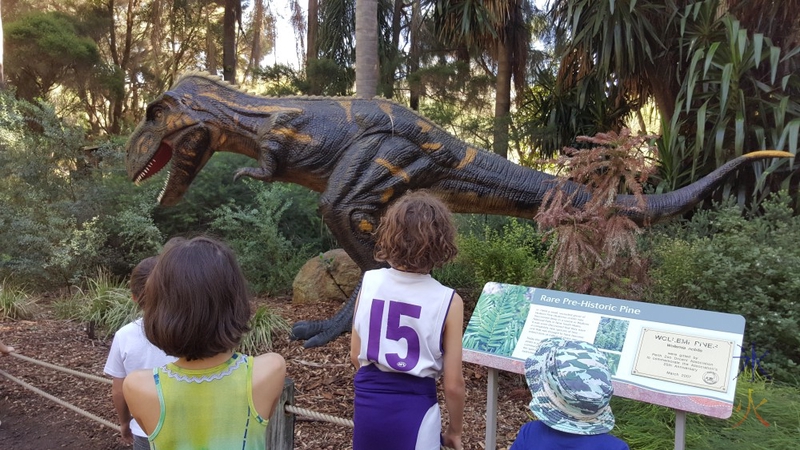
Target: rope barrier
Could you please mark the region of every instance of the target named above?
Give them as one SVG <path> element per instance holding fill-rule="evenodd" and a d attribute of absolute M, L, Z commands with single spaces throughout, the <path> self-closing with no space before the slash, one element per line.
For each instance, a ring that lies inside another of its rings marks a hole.
<path fill-rule="evenodd" d="M 119 430 L 119 426 L 93 414 L 83 410 L 78 407 L 71 404 L 47 393 L 15 377 L 0 369 L 0 374 L 12 381 L 17 383 L 26 388 L 69 409 L 75 412 L 100 423 L 108 427 L 118 431 Z"/>
<path fill-rule="evenodd" d="M 0 374 L 30 390 L 63 406 L 75 412 L 98 422 L 115 430 L 119 429 L 118 425 L 112 423 L 69 403 L 47 393 L 15 377 L 0 369 Z M 352 428 L 355 426 L 353 420 L 333 416 L 328 414 L 318 412 L 288 404 L 285 404 L 283 410 L 287 413 L 300 415 L 327 422 Z M 84 373 L 53 364 L 41 361 L 15 353 L 10 353 L 10 355 L 20 359 L 31 363 L 95 381 L 108 384 L 112 384 L 111 380 L 94 375 Z M 453 450 L 442 445 L 441 450 Z"/>
<path fill-rule="evenodd" d="M 303 408 L 297 407 L 293 405 L 286 404 L 284 408 L 287 413 L 296 414 L 313 418 L 319 420 L 353 428 L 355 423 L 351 420 L 337 417 Z"/>
<path fill-rule="evenodd" d="M 87 374 L 74 370 L 60 366 L 41 361 L 15 353 L 10 353 L 10 355 L 25 361 L 45 367 L 60 371 L 76 376 L 107 384 L 112 384 L 112 380 L 91 374 Z"/>

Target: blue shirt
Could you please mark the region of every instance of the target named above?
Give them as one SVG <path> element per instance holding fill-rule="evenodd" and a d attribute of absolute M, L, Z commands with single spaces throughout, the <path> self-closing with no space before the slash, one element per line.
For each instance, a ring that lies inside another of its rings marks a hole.
<path fill-rule="evenodd" d="M 607 433 L 596 435 L 579 435 L 567 433 L 550 428 L 540 421 L 536 420 L 527 423 L 522 426 L 516 439 L 509 450 L 625 450 L 629 450 L 628 445 L 620 439 Z"/>

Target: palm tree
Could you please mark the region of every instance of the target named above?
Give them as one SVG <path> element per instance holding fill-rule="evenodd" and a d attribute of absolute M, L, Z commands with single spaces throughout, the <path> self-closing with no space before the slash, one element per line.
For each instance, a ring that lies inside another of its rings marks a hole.
<path fill-rule="evenodd" d="M 308 0 L 307 25 L 306 62 L 317 59 L 318 55 L 318 44 L 317 40 L 319 32 L 318 0 Z"/>
<path fill-rule="evenodd" d="M 378 75 L 378 36 L 377 13 L 377 0 L 356 0 L 356 96 L 360 98 L 372 98 L 377 94 Z"/>
<path fill-rule="evenodd" d="M 510 120 L 511 94 L 511 80 L 515 81 L 518 91 L 525 85 L 525 74 L 530 36 L 527 21 L 531 8 L 529 0 L 439 0 L 436 4 L 436 27 L 440 41 L 455 44 L 454 51 L 460 47 L 461 59 L 470 54 L 479 54 L 488 51 L 489 55 L 497 64 L 493 151 L 506 158 L 508 150 L 508 132 Z"/>
<path fill-rule="evenodd" d="M 552 9 L 561 62 L 554 92 L 572 105 L 554 102 L 552 111 L 585 110 L 598 92 L 606 101 L 603 110 L 636 111 L 651 99 L 661 115 L 661 137 L 658 142 L 663 189 L 675 189 L 696 180 L 731 158 L 762 147 L 798 151 L 797 135 L 800 124 L 800 77 L 800 24 L 797 20 L 800 0 L 788 0 L 777 3 L 769 0 L 641 0 L 635 3 L 601 2 L 590 0 L 553 0 Z M 568 131 L 586 126 L 578 121 L 555 120 L 551 123 Z M 756 183 L 753 178 L 744 183 L 749 191 Z M 610 130 L 595 128 L 594 133 Z M 777 162 L 767 172 L 777 169 Z"/>

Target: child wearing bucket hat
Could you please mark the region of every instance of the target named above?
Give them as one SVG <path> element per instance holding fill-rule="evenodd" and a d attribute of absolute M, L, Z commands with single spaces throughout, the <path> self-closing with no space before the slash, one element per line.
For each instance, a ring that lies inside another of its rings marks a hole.
<path fill-rule="evenodd" d="M 530 408 L 537 419 L 522 426 L 510 450 L 536 450 L 540 449 L 555 450 L 629 450 L 628 444 L 609 433 L 613 428 L 615 420 L 609 404 L 613 391 L 610 373 L 608 369 L 606 357 L 595 347 L 587 342 L 567 340 L 560 338 L 549 338 L 542 341 L 534 354 L 526 360 L 525 371 L 527 382 L 532 393 Z"/>

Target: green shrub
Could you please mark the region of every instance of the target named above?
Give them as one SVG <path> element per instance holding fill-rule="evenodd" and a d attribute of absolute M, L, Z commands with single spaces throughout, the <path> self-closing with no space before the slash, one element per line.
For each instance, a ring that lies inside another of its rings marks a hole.
<path fill-rule="evenodd" d="M 269 184 L 251 180 L 245 180 L 255 200 L 255 206 L 223 205 L 214 211 L 215 217 L 210 229 L 221 236 L 234 250 L 249 282 L 256 292 L 272 294 L 288 292 L 299 269 L 308 259 L 326 249 L 322 248 L 326 231 L 315 209 L 310 208 L 308 191 L 298 186 L 283 184 Z M 319 236 L 313 241 L 312 236 Z"/>
<path fill-rule="evenodd" d="M 451 264 L 441 269 L 434 274 L 441 282 L 449 286 L 480 289 L 489 281 L 530 286 L 543 286 L 547 280 L 542 271 L 545 264 L 546 246 L 541 242 L 542 238 L 534 223 L 516 218 L 502 218 L 501 223 L 486 223 L 481 216 L 471 216 L 460 220 L 466 220 L 466 224 L 459 223 L 459 231 L 458 242 L 459 254 Z"/>
<path fill-rule="evenodd" d="M 82 130 L 65 125 L 55 114 L 51 106 L 44 104 L 33 104 L 15 99 L 11 93 L 0 90 L 0 202 L 3 206 L 0 210 L 0 278 L 14 277 L 15 282 L 30 286 L 47 287 L 65 283 L 62 275 L 47 269 L 47 263 L 58 243 L 66 239 L 76 222 L 71 206 L 76 198 L 76 190 L 84 180 L 79 176 L 72 176 L 78 166 L 80 148 L 84 143 Z"/>
<path fill-rule="evenodd" d="M 273 334 L 279 332 L 284 333 L 288 333 L 290 329 L 288 322 L 265 305 L 260 305 L 256 310 L 249 323 L 251 329 L 243 338 L 239 348 L 243 353 L 251 355 L 256 355 L 272 349 L 272 338 Z"/>
<path fill-rule="evenodd" d="M 792 379 L 800 359 L 800 277 L 792 268 L 800 266 L 800 218 L 793 216 L 788 195 L 780 194 L 764 202 L 759 215 L 749 214 L 744 218 L 738 207 L 728 202 L 712 210 L 698 212 L 688 224 L 672 226 L 652 234 L 652 266 L 650 275 L 654 283 L 648 300 L 667 304 L 743 315 L 746 320 L 744 343 L 754 344 L 760 354 L 769 352 L 763 360 L 764 367 L 776 377 L 786 380 Z"/>
<path fill-rule="evenodd" d="M 139 190 L 126 178 L 121 140 L 111 140 L 89 148 L 85 147 L 84 130 L 66 123 L 56 116 L 51 106 L 43 103 L 33 104 L 15 99 L 5 91 L 0 91 L 0 205 L 0 278 L 13 277 L 14 281 L 43 290 L 69 286 L 92 274 L 96 267 L 101 266 L 120 276 L 126 275 L 139 260 L 156 252 L 163 240 L 151 217 L 159 187 L 153 184 Z"/>
<path fill-rule="evenodd" d="M 0 318 L 4 319 L 21 320 L 31 319 L 33 316 L 33 307 L 34 303 L 28 294 L 23 289 L 15 287 L 5 280 L 0 283 Z"/>

